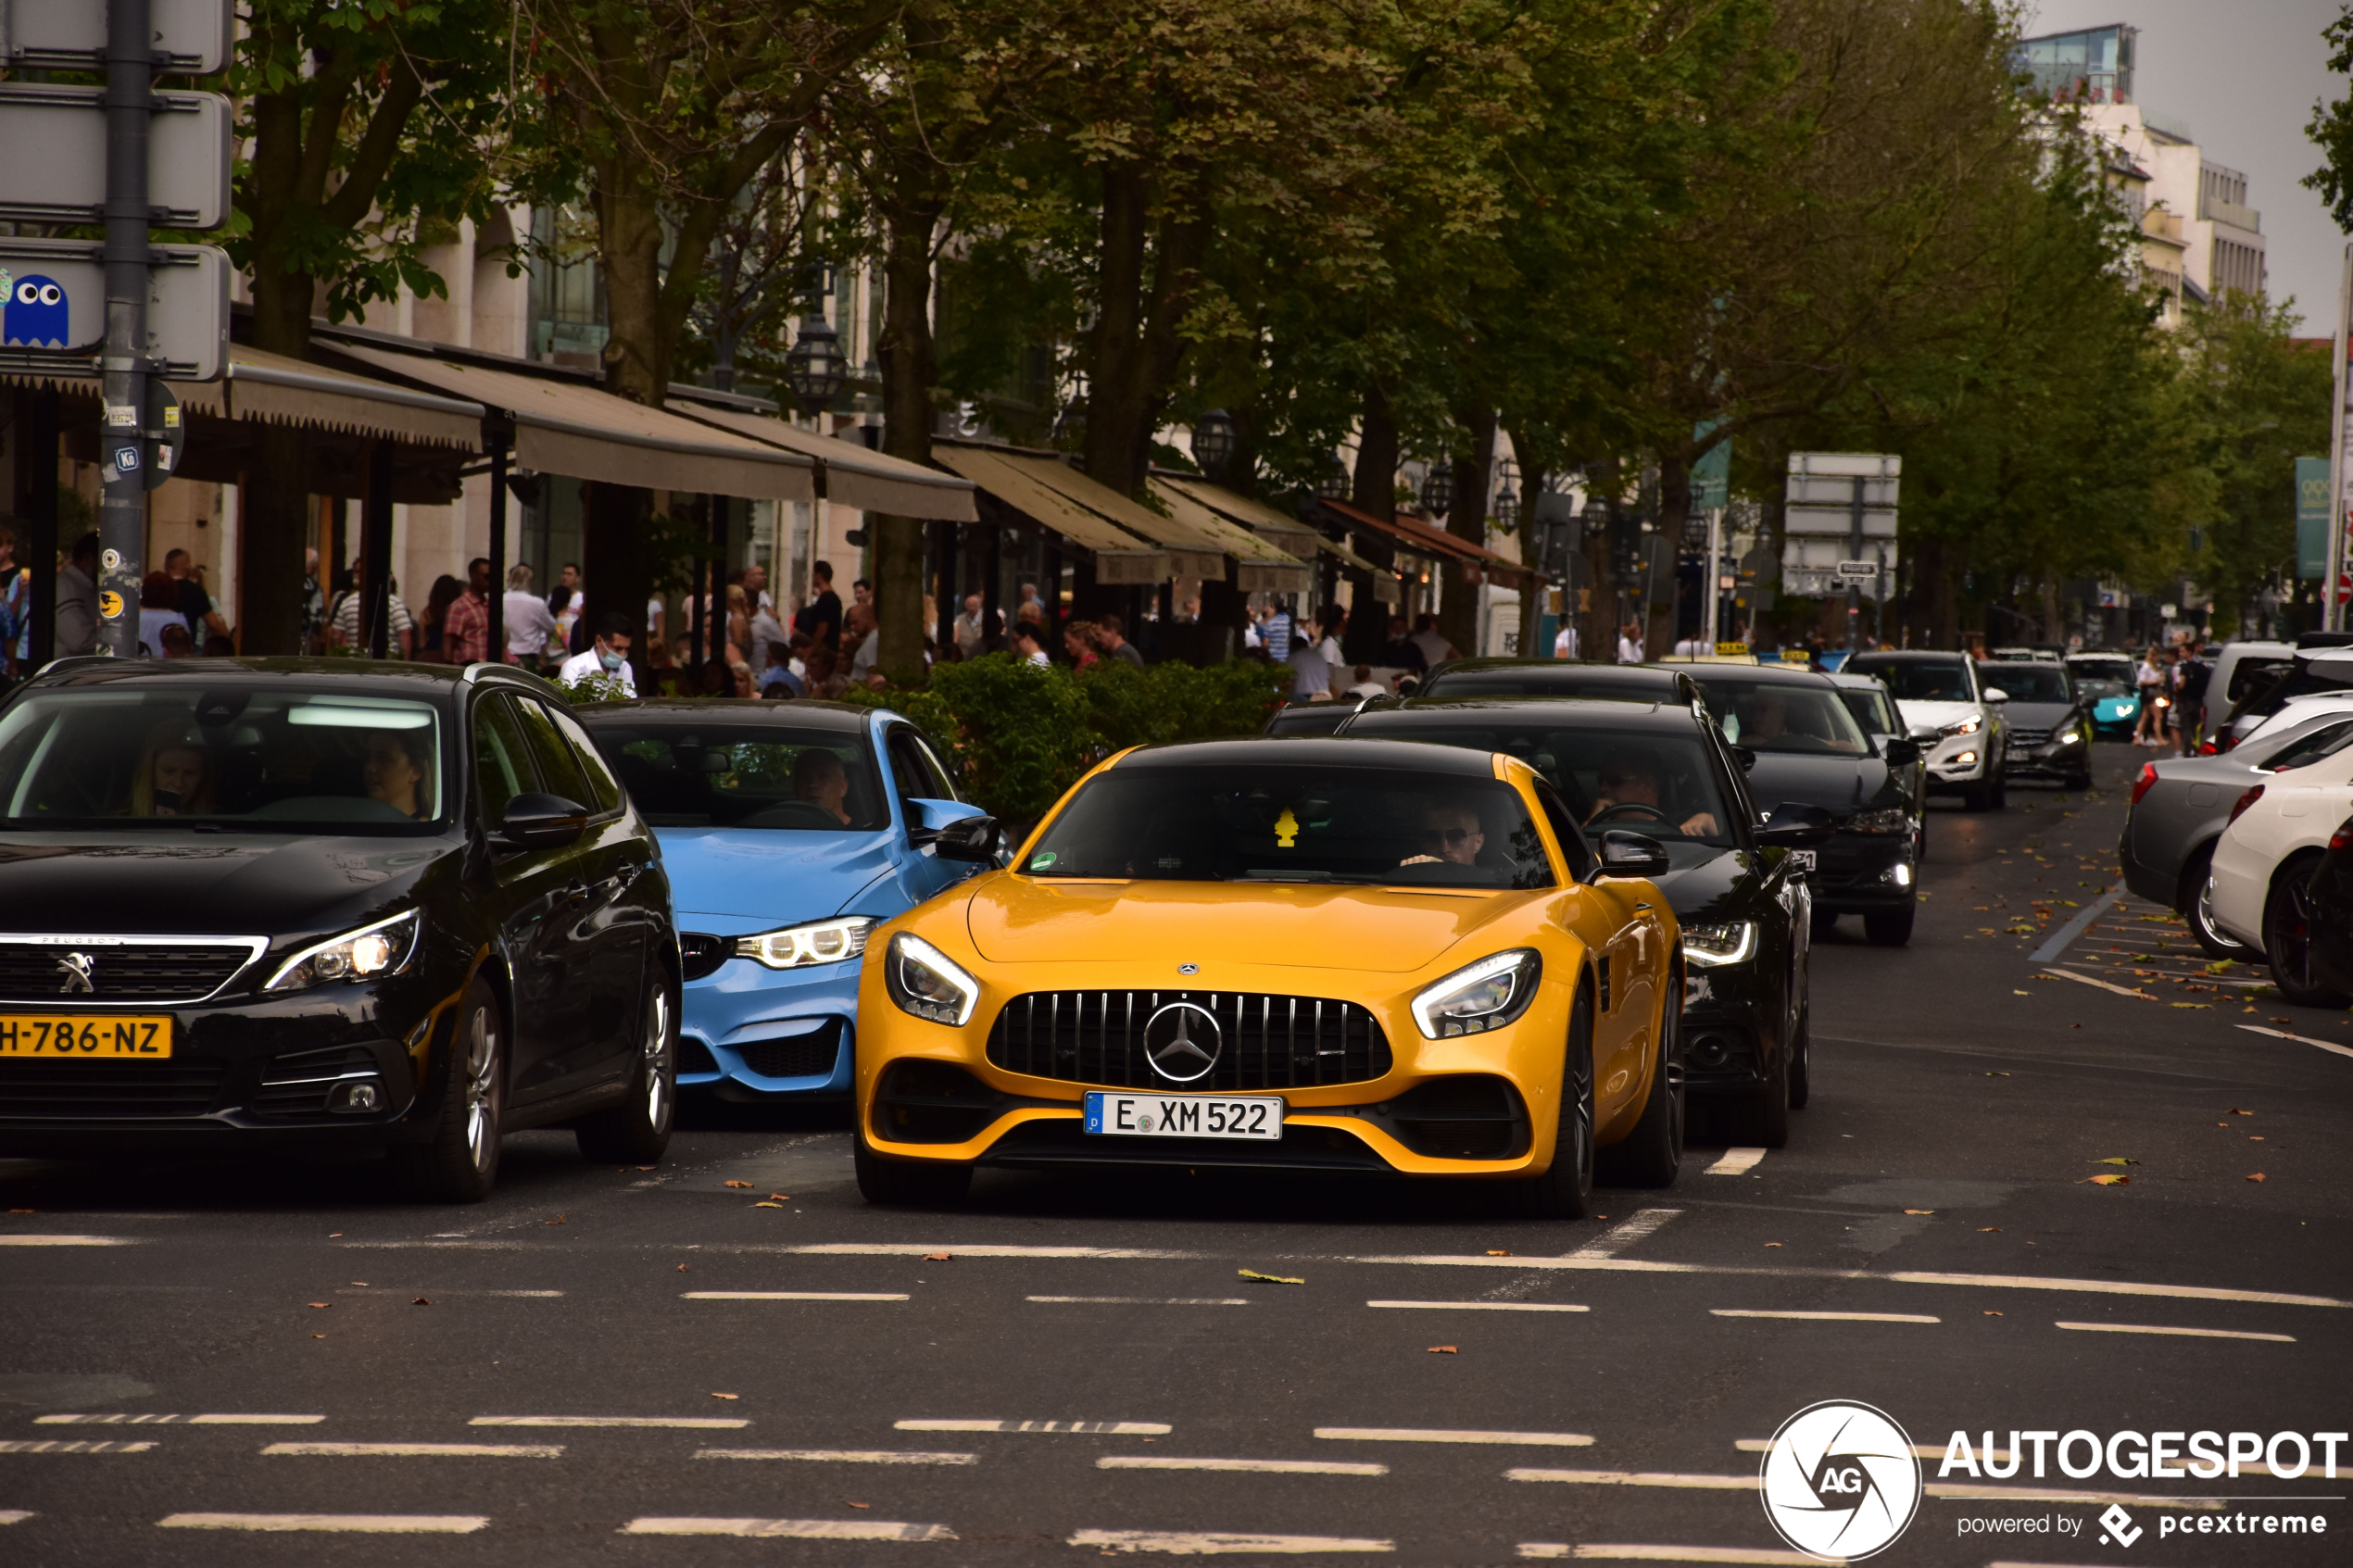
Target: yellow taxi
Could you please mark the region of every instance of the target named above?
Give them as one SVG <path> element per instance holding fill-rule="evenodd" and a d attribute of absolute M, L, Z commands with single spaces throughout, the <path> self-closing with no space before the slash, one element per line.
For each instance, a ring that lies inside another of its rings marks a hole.
<path fill-rule="evenodd" d="M 1683 963 L 1674 914 L 1648 878 L 1667 865 L 1655 840 L 1605 829 L 1592 845 L 1544 778 L 1510 756 L 1395 741 L 1265 738 L 1139 748 L 1111 759 L 1069 791 L 1012 859 L 875 930 L 862 969 L 856 1043 L 857 1177 L 870 1201 L 943 1204 L 962 1198 L 975 1167 L 1202 1166 L 1390 1173 L 1509 1182 L 1524 1212 L 1572 1219 L 1587 1212 L 1598 1159 L 1626 1185 L 1669 1185 L 1680 1165 L 1685 1108 L 1679 1039 Z M 987 829 L 959 825 L 939 847 L 953 856 L 985 852 Z"/>

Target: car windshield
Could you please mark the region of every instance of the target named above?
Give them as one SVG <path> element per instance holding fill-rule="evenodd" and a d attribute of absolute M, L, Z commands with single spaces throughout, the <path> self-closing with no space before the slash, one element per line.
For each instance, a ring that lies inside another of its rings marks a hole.
<path fill-rule="evenodd" d="M 2324 724 L 2291 742 L 2275 753 L 2259 761 L 2258 766 L 2275 773 L 2301 768 L 2333 756 L 2353 743 L 2353 720 L 2342 720 Z"/>
<path fill-rule="evenodd" d="M 1966 702 L 1975 700 L 1969 687 L 1967 670 L 1958 662 L 1893 660 L 1858 660 L 1849 667 L 1848 673 L 1871 676 L 1882 680 L 1897 701 L 1935 701 Z"/>
<path fill-rule="evenodd" d="M 1906 733 L 1894 711 L 1893 702 L 1884 691 L 1841 688 L 1839 695 L 1849 713 L 1867 734 L 1878 736 L 1892 735 L 1901 736 Z"/>
<path fill-rule="evenodd" d="M 223 682 L 215 684 L 44 689 L 23 694 L 0 715 L 0 825 L 19 829 L 189 825 L 218 831 L 227 823 L 276 834 L 322 828 L 340 834 L 398 833 L 447 818 L 439 710 L 425 702 Z"/>
<path fill-rule="evenodd" d="M 2133 682 L 2133 665 L 2132 660 L 2122 656 L 2082 656 L 2069 660 L 2069 667 L 2078 674 L 2114 682 L 2129 687 Z"/>
<path fill-rule="evenodd" d="M 1701 683 L 1708 705 L 1728 742 L 1766 752 L 1860 757 L 1870 754 L 1869 744 L 1833 686 L 1703 679 Z"/>
<path fill-rule="evenodd" d="M 1397 769 L 1252 765 L 1211 767 L 1151 765 L 1115 768 L 1087 782 L 1053 821 L 1020 868 L 1030 876 L 1208 882 L 1252 881 L 1471 888 L 1542 888 L 1555 884 L 1542 841 L 1517 792 L 1499 781 Z"/>
<path fill-rule="evenodd" d="M 2074 700 L 2070 676 L 2062 665 L 2020 662 L 1980 666 L 1980 680 L 1984 686 L 2004 692 L 2011 702 L 2043 704 L 2069 704 Z"/>
<path fill-rule="evenodd" d="M 1385 722 L 1360 721 L 1349 733 L 1439 744 L 1488 752 L 1503 752 L 1525 761 L 1553 784 L 1590 838 L 1609 827 L 1637 832 L 1671 845 L 1679 840 L 1727 848 L 1735 809 L 1727 803 L 1718 771 L 1710 765 L 1705 744 L 1697 735 L 1585 726 L 1564 727 L 1533 720 L 1516 723 L 1493 721 L 1440 725 L 1425 721 L 1430 715 L 1399 714 Z"/>
<path fill-rule="evenodd" d="M 589 731 L 642 815 L 655 828 L 724 828 L 859 834 L 887 826 L 887 811 L 867 746 L 859 732 L 735 721 L 696 714 L 659 717 L 633 710 L 621 719 L 589 716 Z"/>

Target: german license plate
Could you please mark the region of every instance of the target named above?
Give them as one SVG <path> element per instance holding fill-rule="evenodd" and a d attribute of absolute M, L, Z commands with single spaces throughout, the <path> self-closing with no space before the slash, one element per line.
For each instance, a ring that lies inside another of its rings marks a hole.
<path fill-rule="evenodd" d="M 1158 1095 L 1092 1091 L 1085 1096 L 1085 1133 L 1107 1135 L 1232 1138 L 1280 1141 L 1285 1101 L 1277 1097 L 1219 1097 L 1189 1094 Z"/>
<path fill-rule="evenodd" d="M 173 1019 L 169 1015 L 138 1015 L 16 1012 L 0 1012 L 0 1057 L 157 1060 L 172 1056 Z"/>

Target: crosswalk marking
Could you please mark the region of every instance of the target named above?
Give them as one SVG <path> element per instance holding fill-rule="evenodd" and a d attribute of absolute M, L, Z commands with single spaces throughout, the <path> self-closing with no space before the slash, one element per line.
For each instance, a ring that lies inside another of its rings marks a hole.
<path fill-rule="evenodd" d="M 1128 1553 L 1151 1552 L 1187 1556 L 1233 1554 L 1390 1553 L 1397 1549 L 1390 1539 L 1309 1536 L 1251 1535 L 1207 1532 L 1178 1532 L 1080 1529 L 1067 1539 L 1070 1546 Z"/>
<path fill-rule="evenodd" d="M 1414 1442 L 1510 1446 L 1578 1447 L 1592 1446 L 1595 1440 L 1592 1436 L 1580 1434 L 1490 1430 L 1358 1428 L 1360 1427 L 1315 1427 L 1314 1434 L 1319 1440 Z"/>
<path fill-rule="evenodd" d="M 488 1526 L 488 1517 L 474 1515 L 182 1512 L 170 1515 L 157 1522 L 162 1528 L 240 1530 L 276 1533 L 291 1532 L 471 1534 Z"/>
<path fill-rule="evenodd" d="M 1768 1150 L 1761 1148 L 1734 1148 L 1727 1149 L 1719 1159 L 1705 1168 L 1703 1173 L 1710 1175 L 1738 1175 L 1749 1172 L 1764 1159 Z"/>
<path fill-rule="evenodd" d="M 750 1424 L 748 1418 L 706 1417 L 658 1417 L 573 1415 L 474 1416 L 468 1424 L 473 1426 L 508 1426 L 569 1428 L 596 1428 L 600 1427 L 714 1430 L 744 1429 Z"/>
<path fill-rule="evenodd" d="M 628 1535 L 712 1536 L 879 1541 L 951 1541 L 959 1538 L 947 1526 L 872 1520 L 829 1520 L 656 1516 L 633 1519 L 618 1532 Z"/>
<path fill-rule="evenodd" d="M 1096 1461 L 1097 1468 L 1106 1470 L 1154 1470 L 1378 1476 L 1389 1474 L 1389 1466 L 1380 1463 L 1281 1460 L 1198 1458 L 1154 1456 L 1106 1456 Z"/>
<path fill-rule="evenodd" d="M 1169 1434 L 1173 1428 L 1165 1424 L 1133 1422 L 977 1420 L 951 1419 L 908 1419 L 893 1423 L 897 1430 L 916 1431 L 1089 1434 L 1132 1436 L 1158 1436 Z"/>
<path fill-rule="evenodd" d="M 358 1457 L 559 1458 L 565 1451 L 561 1445 L 373 1442 L 282 1442 L 266 1445 L 260 1451 L 264 1456 Z"/>
<path fill-rule="evenodd" d="M 140 1453 L 153 1449 L 159 1445 L 152 1441 L 61 1440 L 19 1439 L 0 1441 L 0 1453 L 84 1453 L 89 1454 Z"/>
<path fill-rule="evenodd" d="M 701 1449 L 695 1452 L 695 1459 L 772 1461 L 960 1466 L 977 1463 L 977 1454 L 948 1451 L 812 1449 Z"/>
<path fill-rule="evenodd" d="M 693 1291 L 681 1293 L 681 1298 L 691 1300 L 810 1300 L 889 1302 L 906 1301 L 911 1298 L 908 1293 L 824 1292 L 816 1291 Z"/>
<path fill-rule="evenodd" d="M 1568 1256 L 1579 1258 L 1610 1258 L 1648 1237 L 1681 1213 L 1681 1209 L 1647 1208 L 1639 1211 Z M 1753 1152 L 1745 1150 L 1729 1151 L 1720 1165 L 1736 1155 Z M 1752 1151 L 1760 1159 L 1764 1150 Z"/>
<path fill-rule="evenodd" d="M 216 1412 L 191 1414 L 167 1413 L 52 1413 L 35 1417 L 35 1424 L 145 1425 L 149 1424 L 233 1425 L 288 1425 L 317 1424 L 326 1420 L 322 1414 Z"/>

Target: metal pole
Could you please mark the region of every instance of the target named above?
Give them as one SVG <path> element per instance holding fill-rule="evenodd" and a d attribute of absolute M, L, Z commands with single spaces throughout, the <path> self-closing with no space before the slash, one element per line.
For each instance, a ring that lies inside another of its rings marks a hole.
<path fill-rule="evenodd" d="M 2343 630 L 2345 613 L 2336 601 L 2337 580 L 2344 571 L 2347 548 L 2347 403 L 2353 391 L 2348 376 L 2348 317 L 2353 317 L 2353 244 L 2345 249 L 2338 307 L 2334 330 L 2334 396 L 2330 440 L 2330 510 L 2322 593 L 2322 628 L 2330 631 Z"/>
<path fill-rule="evenodd" d="M 686 690 L 698 693 L 702 668 L 705 662 L 706 622 L 709 613 L 707 602 L 711 554 L 709 547 L 710 521 L 716 508 L 716 498 L 707 494 L 700 497 L 701 521 L 692 558 L 687 615 L 688 627 Z"/>
<path fill-rule="evenodd" d="M 146 509 L 145 425 L 147 420 L 148 173 L 152 113 L 153 45 L 149 0 L 107 0 L 107 167 L 104 249 L 107 331 L 102 364 L 102 392 L 99 619 L 96 651 L 125 658 L 137 655 L 139 586 L 143 577 Z"/>
<path fill-rule="evenodd" d="M 1849 560 L 1862 559 L 1865 501 L 1867 480 L 1860 475 L 1852 480 L 1853 486 L 1850 522 L 1850 543 Z M 1846 646 L 1849 655 L 1859 651 L 1861 594 L 1859 582 L 1850 579 L 1847 584 Z"/>
<path fill-rule="evenodd" d="M 41 387 L 32 398 L 33 417 L 23 450 L 24 459 L 32 462 L 30 489 L 31 532 L 27 562 L 31 569 L 31 634 L 27 651 L 30 674 L 55 658 L 58 532 L 58 447 L 61 396 L 53 382 Z"/>
<path fill-rule="evenodd" d="M 369 658 L 381 660 L 389 657 L 389 603 L 392 590 L 391 578 L 393 508 L 393 454 L 391 442 L 380 438 L 369 444 L 368 495 L 364 503 L 362 529 L 363 592 L 360 604 L 362 640 Z"/>
<path fill-rule="evenodd" d="M 487 625 L 484 658 L 490 662 L 503 662 L 505 656 L 503 601 L 508 538 L 508 475 L 509 444 L 504 433 L 491 438 L 490 502 L 488 554 L 492 564 L 492 580 L 486 596 Z"/>
<path fill-rule="evenodd" d="M 1707 533 L 1703 641 L 1706 644 L 1706 652 L 1713 654 L 1721 637 L 1721 595 L 1720 591 L 1723 508 L 1709 508 L 1707 511 Z"/>

